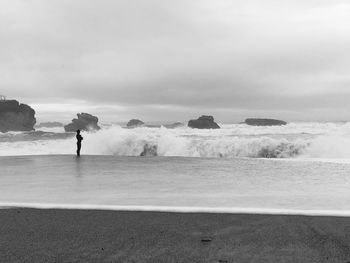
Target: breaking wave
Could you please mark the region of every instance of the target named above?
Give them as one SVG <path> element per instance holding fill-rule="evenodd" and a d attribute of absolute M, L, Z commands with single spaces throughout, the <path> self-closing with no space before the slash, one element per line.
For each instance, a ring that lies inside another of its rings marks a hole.
<path fill-rule="evenodd" d="M 84 154 L 130 156 L 171 156 L 194 157 L 235 158 L 239 157 L 256 158 L 293 158 L 297 157 L 314 158 L 350 158 L 350 125 L 346 123 L 340 124 L 332 124 L 307 123 L 305 124 L 292 124 L 281 127 L 252 127 L 244 125 L 225 125 L 219 130 L 197 130 L 184 127 L 176 129 L 156 128 L 144 128 L 126 129 L 119 126 L 113 126 L 94 133 L 83 133 L 84 138 L 82 151 Z M 30 133 L 9 133 L 0 135 L 0 156 L 13 155 L 54 154 L 71 154 L 75 152 L 75 141 L 74 134 L 68 133 L 58 133 L 43 131 L 38 131 Z"/>

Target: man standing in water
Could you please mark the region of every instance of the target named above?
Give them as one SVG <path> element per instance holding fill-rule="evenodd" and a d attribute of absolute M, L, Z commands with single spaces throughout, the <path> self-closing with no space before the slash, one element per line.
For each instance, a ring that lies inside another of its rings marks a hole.
<path fill-rule="evenodd" d="M 80 157 L 81 143 L 81 142 L 83 139 L 83 138 L 80 134 L 80 130 L 77 130 L 76 133 L 77 133 L 76 137 L 77 141 L 77 157 Z"/>

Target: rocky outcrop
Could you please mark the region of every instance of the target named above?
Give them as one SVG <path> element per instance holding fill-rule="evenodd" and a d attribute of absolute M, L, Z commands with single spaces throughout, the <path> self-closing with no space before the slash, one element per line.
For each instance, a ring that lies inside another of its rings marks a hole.
<path fill-rule="evenodd" d="M 62 123 L 58 122 L 43 122 L 36 126 L 36 128 L 44 128 L 42 127 L 48 128 L 63 127 L 64 125 Z"/>
<path fill-rule="evenodd" d="M 207 116 L 203 115 L 196 120 L 190 120 L 188 123 L 188 127 L 200 129 L 220 129 L 220 127 L 215 121 L 214 123 L 214 118 L 211 116 Z"/>
<path fill-rule="evenodd" d="M 144 125 L 144 122 L 140 120 L 136 119 L 132 119 L 127 123 L 127 127 L 132 128 L 142 126 Z"/>
<path fill-rule="evenodd" d="M 245 124 L 253 126 L 279 126 L 286 125 L 287 123 L 287 122 L 279 120 L 271 119 L 265 119 L 253 118 L 249 118 L 245 120 Z"/>
<path fill-rule="evenodd" d="M 73 119 L 71 123 L 65 126 L 64 127 L 65 131 L 68 132 L 75 132 L 78 130 L 88 131 L 92 131 L 99 130 L 100 128 L 98 125 L 98 119 L 97 117 L 87 113 L 80 113 L 82 114 L 77 114 L 78 119 Z"/>
<path fill-rule="evenodd" d="M 0 132 L 17 131 L 34 131 L 34 126 L 36 122 L 35 115 L 35 111 L 29 106 L 25 104 L 21 104 L 15 100 L 0 100 Z"/>
<path fill-rule="evenodd" d="M 142 156 L 156 156 L 158 155 L 157 150 L 157 145 L 150 145 L 146 143 L 144 146 L 143 152 L 139 155 Z"/>
<path fill-rule="evenodd" d="M 170 129 L 172 129 L 182 127 L 184 126 L 184 124 L 180 122 L 175 122 L 177 123 L 169 124 L 165 124 L 164 127 Z"/>

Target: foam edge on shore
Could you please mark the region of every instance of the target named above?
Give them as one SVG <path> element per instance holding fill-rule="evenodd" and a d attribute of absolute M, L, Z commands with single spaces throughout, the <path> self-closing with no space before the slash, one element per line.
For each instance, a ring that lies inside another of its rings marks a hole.
<path fill-rule="evenodd" d="M 250 214 L 273 215 L 293 215 L 316 216 L 350 217 L 350 211 L 338 210 L 313 210 L 291 209 L 261 208 L 226 207 L 196 207 L 174 206 L 132 206 L 114 205 L 82 204 L 59 204 L 37 203 L 0 203 L 0 209 L 30 208 L 37 209 L 55 209 L 78 210 L 105 210 L 112 211 L 157 212 L 187 213 L 211 213 L 234 214 Z"/>

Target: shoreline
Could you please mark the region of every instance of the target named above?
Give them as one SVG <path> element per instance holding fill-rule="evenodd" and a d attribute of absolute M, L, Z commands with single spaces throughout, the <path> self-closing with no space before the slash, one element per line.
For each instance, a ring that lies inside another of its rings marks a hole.
<path fill-rule="evenodd" d="M 173 213 L 196 214 L 196 213 L 207 214 L 248 215 L 261 215 L 284 216 L 299 216 L 322 217 L 350 217 L 350 211 L 338 210 L 313 210 L 293 209 L 271 208 L 222 207 L 214 207 L 166 206 L 150 206 L 144 205 L 140 206 L 134 205 L 109 205 L 87 204 L 59 204 L 37 203 L 0 203 L 0 210 L 13 209 L 26 209 L 49 210 L 67 210 L 96 211 L 135 212 L 144 212 L 167 213 Z"/>
<path fill-rule="evenodd" d="M 286 215 L 258 215 L 236 214 L 146 212 L 87 210 L 10 208 L 0 210 L 0 262 L 136 262 L 270 262 L 340 262 L 344 263 L 350 261 L 350 218 L 340 217 L 321 217 Z"/>

